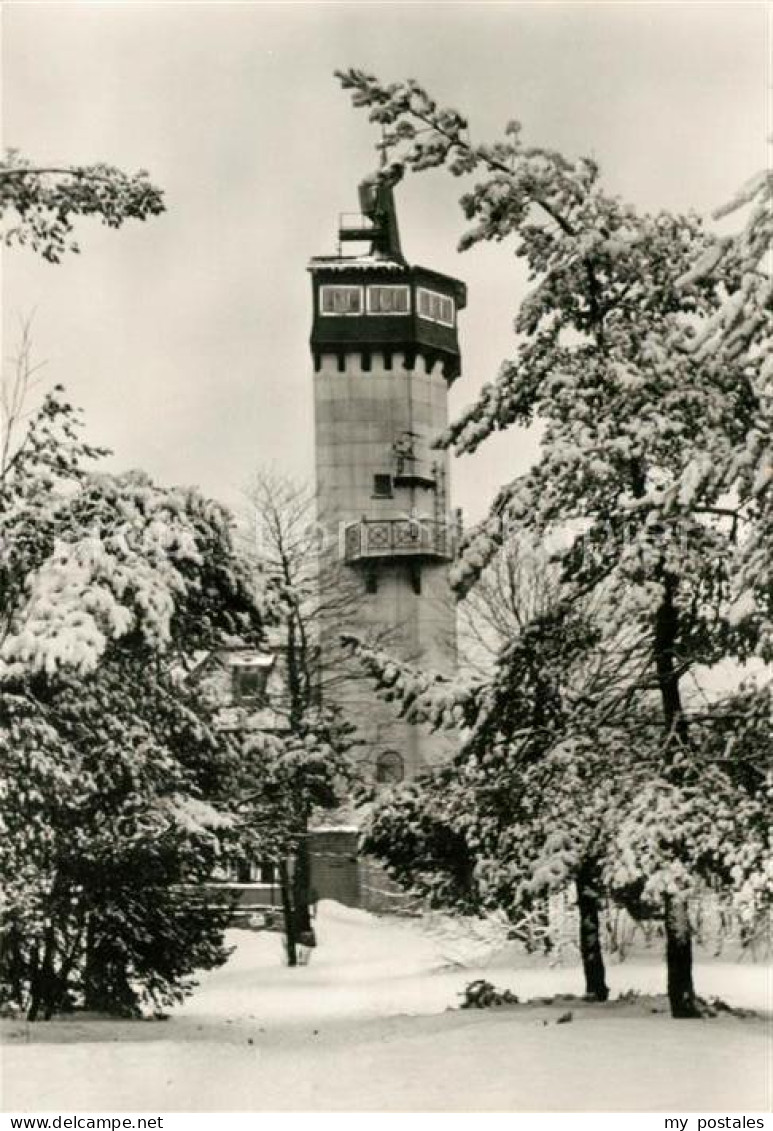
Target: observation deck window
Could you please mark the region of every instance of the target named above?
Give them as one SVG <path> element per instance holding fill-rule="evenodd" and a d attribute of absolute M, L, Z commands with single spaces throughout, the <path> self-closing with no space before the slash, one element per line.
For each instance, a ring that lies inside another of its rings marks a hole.
<path fill-rule="evenodd" d="M 324 285 L 319 288 L 320 313 L 324 316 L 342 316 L 361 315 L 363 311 L 363 290 L 362 286 Z"/>
<path fill-rule="evenodd" d="M 408 287 L 403 285 L 379 285 L 377 286 L 369 286 L 367 290 L 367 309 L 369 314 L 392 315 L 407 315 L 410 311 L 410 292 Z"/>
<path fill-rule="evenodd" d="M 418 313 L 421 318 L 453 328 L 455 324 L 455 315 L 454 302 L 452 297 L 420 287 L 417 290 Z"/>

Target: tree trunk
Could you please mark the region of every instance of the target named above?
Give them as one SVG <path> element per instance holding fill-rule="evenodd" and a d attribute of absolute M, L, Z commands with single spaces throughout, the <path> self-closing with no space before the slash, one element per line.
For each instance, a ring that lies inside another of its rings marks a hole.
<path fill-rule="evenodd" d="M 586 997 L 601 1002 L 608 1001 L 609 989 L 605 980 L 605 969 L 601 945 L 598 896 L 592 881 L 592 869 L 588 866 L 582 866 L 576 880 L 576 889 L 579 917 L 580 948 L 585 978 Z"/>
<path fill-rule="evenodd" d="M 288 966 L 293 967 L 298 965 L 297 952 L 297 939 L 295 927 L 295 920 L 289 871 L 286 858 L 282 858 L 278 866 L 285 932 L 285 938 Z"/>
<path fill-rule="evenodd" d="M 311 901 L 311 867 L 308 841 L 308 837 L 304 835 L 300 839 L 296 855 L 296 860 L 293 878 L 293 902 L 295 914 L 296 938 L 303 934 L 310 934 L 313 930 L 310 905 Z"/>
<path fill-rule="evenodd" d="M 30 954 L 29 997 L 26 1015 L 28 1021 L 36 1021 L 41 1005 L 41 987 L 40 982 L 41 966 L 39 945 L 35 945 Z"/>
<path fill-rule="evenodd" d="M 27 1016 L 28 1021 L 36 1021 L 42 1015 L 45 1020 L 49 1020 L 55 1011 L 58 987 L 55 971 L 56 934 L 54 924 L 49 922 L 45 934 L 44 952 L 42 962 L 36 978 L 32 993 L 31 1001 Z"/>
<path fill-rule="evenodd" d="M 31 958 L 28 966 L 23 959 L 21 935 L 17 926 L 11 925 L 0 938 L 0 967 L 10 989 L 10 1000 L 15 1004 L 20 1005 L 24 1002 L 27 995 L 25 988 L 25 979 L 29 987 L 32 978 L 33 968 Z"/>
<path fill-rule="evenodd" d="M 673 1018 L 696 1018 L 700 1016 L 692 979 L 692 947 L 691 930 L 686 902 L 682 899 L 665 896 L 665 912 L 666 954 L 668 977 L 668 995 Z"/>
<path fill-rule="evenodd" d="M 96 923 L 96 914 L 92 910 L 87 919 L 83 983 L 84 987 L 84 1009 L 92 1011 L 101 1011 L 107 1007 L 107 997 L 105 981 L 105 973 L 100 964 L 99 959 Z"/>
<path fill-rule="evenodd" d="M 677 583 L 673 575 L 667 574 L 663 580 L 663 598 L 656 614 L 655 624 L 654 656 L 667 740 L 676 737 L 685 744 L 687 740 L 687 726 L 682 709 L 680 691 L 680 675 L 677 662 L 676 647 L 679 630 L 679 619 L 675 599 Z"/>
<path fill-rule="evenodd" d="M 669 749 L 673 749 L 674 740 L 685 746 L 688 740 L 687 725 L 682 709 L 676 648 L 679 631 L 679 615 L 675 601 L 677 581 L 673 575 L 665 574 L 663 581 L 663 599 L 656 615 L 654 656 L 663 711 L 666 739 Z M 692 980 L 692 954 L 691 931 L 687 906 L 684 900 L 672 897 L 665 897 L 665 921 L 668 994 L 673 1018 L 692 1018 L 700 1016 Z M 668 763 L 673 763 L 673 755 L 668 755 Z"/>
<path fill-rule="evenodd" d="M 59 993 L 57 1004 L 57 1010 L 61 1010 L 67 1001 L 70 977 L 78 961 L 82 947 L 84 928 L 84 916 L 82 910 L 74 929 L 74 935 L 67 951 L 63 954 L 58 975 Z"/>

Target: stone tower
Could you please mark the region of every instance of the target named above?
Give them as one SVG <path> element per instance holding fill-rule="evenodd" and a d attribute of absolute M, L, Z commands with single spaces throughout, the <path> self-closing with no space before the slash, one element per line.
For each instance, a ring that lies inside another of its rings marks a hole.
<path fill-rule="evenodd" d="M 402 254 L 392 188 L 374 177 L 360 185 L 360 214 L 340 216 L 338 254 L 312 258 L 313 314 L 311 349 L 313 358 L 318 515 L 326 534 L 321 571 L 322 583 L 352 595 L 323 626 L 322 652 L 323 688 L 336 683 L 329 696 L 348 707 L 366 742 L 360 753 L 368 773 L 378 781 L 393 782 L 441 759 L 448 750 L 443 738 L 397 720 L 391 704 L 378 702 L 353 665 L 343 665 L 339 639 L 345 629 L 380 640 L 383 648 L 417 665 L 451 674 L 456 664 L 455 610 L 447 578 L 456 530 L 449 503 L 447 454 L 430 446 L 446 426 L 448 388 L 461 372 L 456 319 L 467 298 L 462 282 L 424 267 L 409 265 Z"/>

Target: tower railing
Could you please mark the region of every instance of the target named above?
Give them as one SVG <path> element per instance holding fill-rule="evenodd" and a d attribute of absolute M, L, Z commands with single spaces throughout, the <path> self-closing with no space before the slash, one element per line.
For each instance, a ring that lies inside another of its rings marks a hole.
<path fill-rule="evenodd" d="M 397 557 L 424 557 L 450 559 L 453 555 L 453 530 L 449 523 L 435 520 L 414 518 L 364 519 L 346 525 L 344 529 L 343 550 L 344 560 L 349 563 L 371 559 Z"/>
<path fill-rule="evenodd" d="M 378 229 L 371 218 L 361 213 L 345 212 L 347 213 L 339 213 L 339 241 L 346 240 L 364 241 L 371 240 Z"/>

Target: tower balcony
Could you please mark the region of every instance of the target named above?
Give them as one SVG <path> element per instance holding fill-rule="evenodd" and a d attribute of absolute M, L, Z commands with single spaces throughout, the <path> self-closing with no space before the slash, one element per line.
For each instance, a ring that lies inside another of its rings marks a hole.
<path fill-rule="evenodd" d="M 371 241 L 379 233 L 379 229 L 369 216 L 359 213 L 340 213 L 339 218 L 339 243 L 350 241 L 360 242 Z"/>
<path fill-rule="evenodd" d="M 408 466 L 403 468 L 398 468 L 393 477 L 394 487 L 419 487 L 431 490 L 437 489 L 437 477 L 429 470 L 421 467 Z"/>
<path fill-rule="evenodd" d="M 396 519 L 365 519 L 347 524 L 344 530 L 344 560 L 349 564 L 378 559 L 401 558 L 449 560 L 453 557 L 453 532 L 449 523 L 427 519 L 400 518 Z"/>

